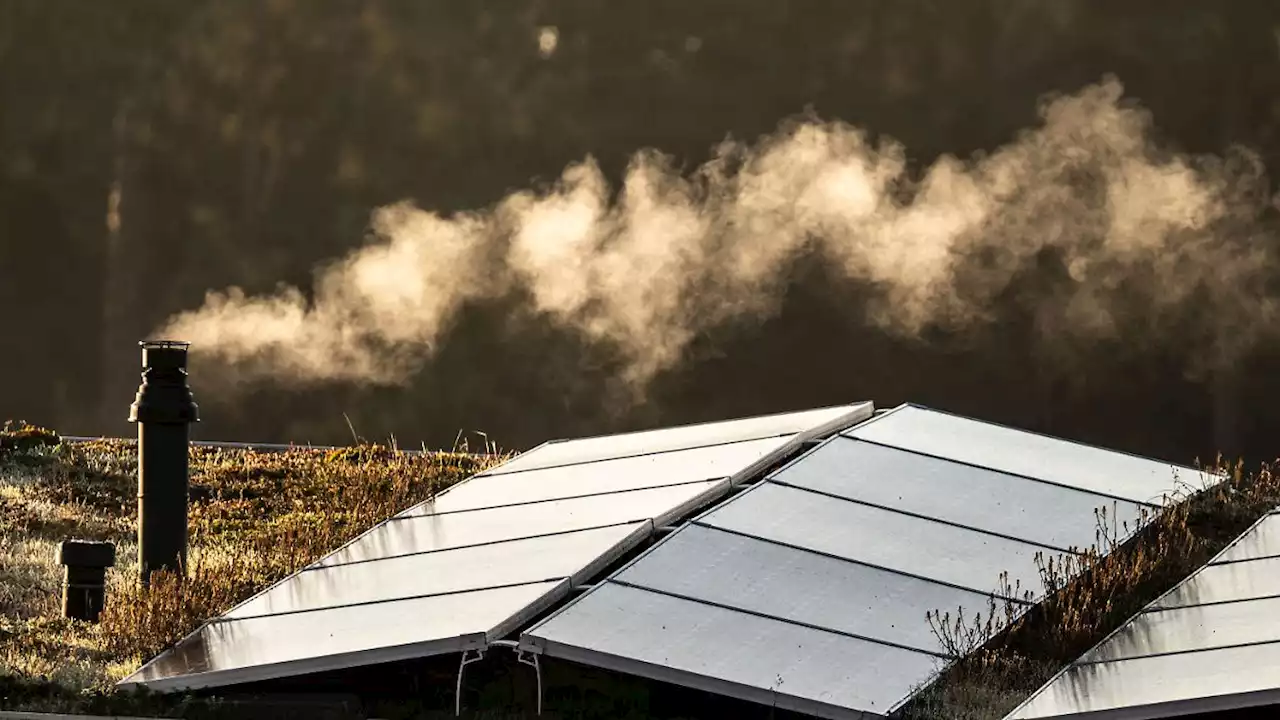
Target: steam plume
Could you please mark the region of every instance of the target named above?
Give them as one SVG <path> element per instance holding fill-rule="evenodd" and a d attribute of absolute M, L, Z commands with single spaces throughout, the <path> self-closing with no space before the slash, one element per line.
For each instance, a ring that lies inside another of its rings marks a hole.
<path fill-rule="evenodd" d="M 908 172 L 905 148 L 888 141 L 873 146 L 861 130 L 839 122 L 794 120 L 753 146 L 728 142 L 698 171 L 682 176 L 656 151 L 636 154 L 616 199 L 594 161 L 571 165 L 551 190 L 519 192 L 482 212 L 446 217 L 402 203 L 377 210 L 372 218 L 376 241 L 318 272 L 312 299 L 289 287 L 269 296 L 247 297 L 238 289 L 210 293 L 203 308 L 173 317 L 159 334 L 189 340 L 245 377 L 399 383 L 419 369 L 462 303 L 524 289 L 539 313 L 623 353 L 628 383 L 640 389 L 657 373 L 677 365 L 694 335 L 728 321 L 776 313 L 788 265 L 801 253 L 815 252 L 844 276 L 879 288 L 878 300 L 864 309 L 869 320 L 897 333 L 914 334 L 931 324 L 959 328 L 988 319 L 995 298 L 1047 251 L 1065 267 L 1065 288 L 1036 308 L 1044 332 L 1078 339 L 1113 335 L 1123 314 L 1142 313 L 1153 328 L 1185 314 L 1190 303 L 1208 304 L 1212 321 L 1239 347 L 1264 330 L 1275 313 L 1275 300 L 1261 288 L 1270 251 L 1260 242 L 1257 218 L 1268 201 L 1261 166 L 1247 155 L 1193 158 L 1154 147 L 1148 113 L 1122 102 L 1122 85 L 1109 79 L 1042 104 L 1040 124 L 988 155 L 963 160 L 944 156 L 917 177 Z"/>

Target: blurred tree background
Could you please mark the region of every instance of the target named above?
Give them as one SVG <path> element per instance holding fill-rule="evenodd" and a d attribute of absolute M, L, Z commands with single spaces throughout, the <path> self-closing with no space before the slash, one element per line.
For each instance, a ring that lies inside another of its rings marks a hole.
<path fill-rule="evenodd" d="M 406 198 L 442 212 L 484 207 L 591 154 L 615 180 L 634 151 L 655 146 L 693 167 L 727 136 L 751 140 L 805 109 L 902 140 L 915 163 L 1000 145 L 1035 121 L 1036 100 L 1047 91 L 1072 92 L 1113 72 L 1154 116 L 1165 141 L 1182 150 L 1221 152 L 1236 142 L 1258 151 L 1273 174 L 1280 168 L 1280 3 L 1259 1 L 953 0 L 655 0 L 627 5 L 590 0 L 114 0 L 0 0 L 0 415 L 54 425 L 68 434 L 130 434 L 126 409 L 137 383 L 137 342 L 173 312 L 200 306 L 206 290 L 237 285 L 252 293 L 309 281 L 314 266 L 362 244 L 373 208 Z M 1188 373 L 1188 344 L 1136 341 L 1079 348 L 1069 366 L 1039 350 L 1011 299 L 1006 321 L 978 333 L 921 344 L 889 338 L 846 310 L 858 293 L 815 268 L 800 267 L 781 317 L 707 338 L 694 362 L 659 379 L 650 403 L 619 418 L 599 402 L 609 364 L 558 330 L 521 315 L 519 297 L 468 307 L 430 364 L 408 388 L 268 389 L 232 403 L 196 391 L 206 419 L 195 431 L 209 438 L 343 442 L 350 439 L 345 414 L 364 437 L 450 446 L 459 430 L 483 430 L 506 447 L 522 447 L 556 436 L 799 408 L 869 398 L 884 406 L 908 400 L 1184 462 L 1220 451 L 1273 457 L 1280 424 L 1280 348 L 1258 348 L 1241 364 L 1212 373 Z M 556 51 L 544 53 L 545 28 L 555 28 Z"/>

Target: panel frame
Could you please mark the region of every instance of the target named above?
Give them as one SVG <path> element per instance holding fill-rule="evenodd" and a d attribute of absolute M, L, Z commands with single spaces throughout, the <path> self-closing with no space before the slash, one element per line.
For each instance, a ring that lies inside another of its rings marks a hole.
<path fill-rule="evenodd" d="M 1014 426 L 966 416 L 953 412 L 915 403 L 906 402 L 878 414 L 863 422 L 839 432 L 844 435 L 895 413 L 908 409 L 919 410 L 1005 430 L 1065 443 L 1089 450 L 1111 453 L 1149 462 L 1155 462 L 1190 475 L 1217 479 L 1205 488 L 1212 487 L 1226 479 L 1225 475 L 1214 473 L 1207 469 L 1198 469 L 1182 464 L 1149 457 L 1126 451 L 1097 445 Z M 1004 473 L 1030 480 L 1079 490 L 1083 489 L 1044 478 L 1039 478 L 1025 474 L 911 448 L 906 448 L 876 440 L 848 435 L 853 439 L 912 452 L 922 455 L 959 463 L 986 470 Z M 1148 506 L 1157 509 L 1168 506 L 1146 499 L 1125 497 L 1095 490 L 1085 490 L 1092 493 L 1119 500 Z M 1176 498 L 1167 495 L 1169 502 L 1177 502 Z"/>
<path fill-rule="evenodd" d="M 348 668 L 485 648 L 492 640 L 502 636 L 495 634 L 503 625 L 483 631 L 415 643 L 304 658 L 260 665 L 255 665 L 147 680 L 131 680 L 149 664 L 197 635 L 218 621 L 211 621 L 204 624 L 130 675 L 116 683 L 116 688 L 125 691 L 143 688 L 155 692 L 169 692 L 181 690 L 197 690 Z M 536 612 L 551 606 L 561 597 L 571 592 L 570 580 L 566 578 L 558 581 L 541 581 L 554 584 L 533 603 L 525 606 L 527 612 Z"/>
<path fill-rule="evenodd" d="M 613 460 L 749 441 L 791 435 L 802 442 L 838 432 L 875 417 L 876 410 L 872 401 L 856 401 L 850 403 L 707 421 L 665 427 L 641 429 L 627 432 L 556 439 L 544 442 L 520 455 L 528 455 L 539 449 L 554 445 L 587 440 L 598 440 L 662 430 L 677 430 L 749 420 L 761 420 L 799 414 L 817 413 L 847 408 L 846 412 L 826 422 L 807 429 L 794 432 L 783 432 L 740 438 L 736 440 L 711 442 L 668 448 L 663 450 L 640 452 L 602 458 L 512 470 L 501 470 L 517 459 L 513 458 L 472 477 L 492 476 L 521 473 L 537 469 L 550 469 L 572 465 L 587 464 L 607 459 Z"/>
<path fill-rule="evenodd" d="M 881 716 L 779 692 L 775 692 L 711 676 L 692 673 L 665 666 L 538 638 L 526 642 L 522 638 L 518 648 L 523 651 L 607 670 L 765 705 L 775 704 L 780 708 L 830 720 L 880 720 Z"/>
<path fill-rule="evenodd" d="M 1092 444 L 1081 441 L 993 421 L 970 417 L 954 412 L 918 403 L 904 402 L 860 424 L 866 424 L 905 408 L 914 408 L 1003 429 L 1019 432 L 1086 448 L 1114 453 L 1141 460 L 1156 462 L 1190 472 L 1212 474 L 1205 470 L 1199 470 L 1186 465 L 1154 458 L 1127 451 Z"/>

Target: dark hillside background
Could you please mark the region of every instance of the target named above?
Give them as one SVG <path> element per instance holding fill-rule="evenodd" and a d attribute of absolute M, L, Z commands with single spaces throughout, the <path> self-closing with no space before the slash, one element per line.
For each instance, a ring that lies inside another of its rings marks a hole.
<path fill-rule="evenodd" d="M 804 110 L 894 137 L 910 148 L 912 164 L 999 146 L 1036 121 L 1036 100 L 1049 91 L 1071 92 L 1114 72 L 1130 96 L 1152 112 L 1164 142 L 1179 150 L 1221 153 L 1235 143 L 1256 150 L 1274 177 L 1280 170 L 1280 3 L 1267 1 L 1027 0 L 652 0 L 636 3 L 577 0 L 380 0 L 313 2 L 302 0 L 0 0 L 0 415 L 52 425 L 69 434 L 131 434 L 125 418 L 137 381 L 137 342 L 177 311 L 199 307 L 207 290 L 237 285 L 252 293 L 309 281 L 313 267 L 361 245 L 372 209 L 404 199 L 444 212 L 489 206 L 510 191 L 555 178 L 566 165 L 592 154 L 615 181 L 634 152 L 652 146 L 696 166 L 727 136 L 751 140 Z M 798 267 L 781 316 L 701 337 L 688 364 L 657 379 L 648 404 L 618 415 L 600 401 L 611 360 L 560 329 L 523 314 L 518 296 L 468 307 L 409 388 L 273 387 L 230 400 L 195 388 L 205 420 L 195 431 L 204 438 L 341 443 L 351 439 L 344 412 L 362 436 L 451 446 L 459 429 L 482 430 L 505 447 L 525 447 L 551 437 L 873 399 L 881 406 L 910 401 L 1184 462 L 1219 451 L 1274 458 L 1280 431 L 1280 347 L 1254 347 L 1241 362 L 1202 373 L 1190 359 L 1200 337 L 1149 340 L 1137 329 L 1112 342 L 1052 350 L 1036 340 L 1014 292 L 1001 307 L 1002 322 L 974 332 L 907 342 L 867 326 L 856 311 L 860 291 L 815 265 Z M 1050 260 L 1016 290 L 1041 293 L 1053 272 Z M 555 53 L 539 54 L 539 32 L 549 26 L 559 33 Z"/>

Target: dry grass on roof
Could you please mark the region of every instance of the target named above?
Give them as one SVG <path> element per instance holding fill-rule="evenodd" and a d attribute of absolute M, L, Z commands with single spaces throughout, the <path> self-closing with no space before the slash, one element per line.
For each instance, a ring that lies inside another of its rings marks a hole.
<path fill-rule="evenodd" d="M 1020 617 L 1008 603 L 980 608 L 940 608 L 930 618 L 941 648 L 948 655 L 961 658 L 896 714 L 904 720 L 1000 720 L 1051 678 L 1158 597 L 1196 571 L 1264 515 L 1280 505 L 1280 466 L 1267 464 L 1247 474 L 1241 465 L 1227 466 L 1220 463 L 1215 470 L 1227 478 L 1208 488 L 1183 488 L 1169 505 L 1146 520 L 1140 528 L 1116 528 L 1100 516 L 1100 544 L 1075 557 L 1042 557 L 1039 576 L 1046 599 Z"/>
<path fill-rule="evenodd" d="M 202 623 L 323 555 L 387 517 L 504 458 L 454 452 L 411 454 L 375 445 L 333 451 L 298 449 L 280 453 L 192 447 L 190 455 L 191 481 L 189 579 L 182 585 L 158 576 L 150 593 L 142 594 L 136 585 L 136 444 L 130 441 L 62 443 L 53 431 L 8 424 L 0 434 L 0 709 L 17 710 L 120 712 L 110 701 L 110 686 Z M 56 544 L 71 537 L 116 542 L 118 565 L 109 572 L 107 606 L 98 625 L 60 618 L 60 568 L 55 561 Z"/>

